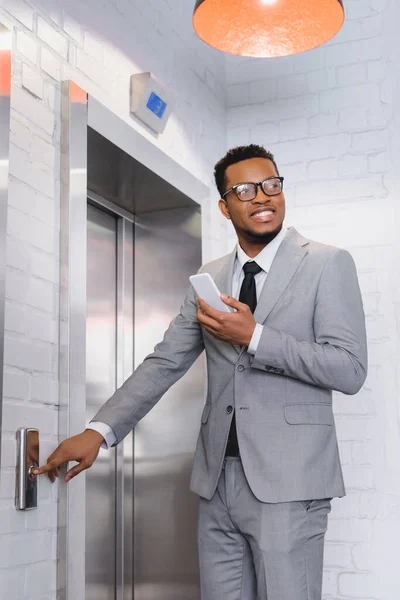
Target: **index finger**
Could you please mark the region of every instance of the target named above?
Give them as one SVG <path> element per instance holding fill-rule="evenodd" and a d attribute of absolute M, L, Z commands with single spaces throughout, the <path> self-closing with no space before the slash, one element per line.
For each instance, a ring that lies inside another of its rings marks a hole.
<path fill-rule="evenodd" d="M 54 471 L 63 464 L 65 463 L 64 459 L 58 458 L 59 459 L 55 458 L 51 460 L 50 459 L 48 463 L 47 464 L 37 469 L 33 469 L 32 472 L 33 475 L 37 476 Z"/>

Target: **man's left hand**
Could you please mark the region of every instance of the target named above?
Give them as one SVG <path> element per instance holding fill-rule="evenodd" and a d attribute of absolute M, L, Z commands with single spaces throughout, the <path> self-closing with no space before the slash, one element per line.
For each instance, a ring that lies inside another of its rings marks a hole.
<path fill-rule="evenodd" d="M 221 298 L 225 304 L 235 309 L 236 312 L 225 312 L 215 309 L 210 306 L 199 297 L 198 302 L 197 318 L 202 328 L 219 340 L 236 345 L 243 345 L 248 346 L 251 340 L 256 326 L 256 322 L 250 310 L 249 306 L 229 296 L 221 295 Z"/>

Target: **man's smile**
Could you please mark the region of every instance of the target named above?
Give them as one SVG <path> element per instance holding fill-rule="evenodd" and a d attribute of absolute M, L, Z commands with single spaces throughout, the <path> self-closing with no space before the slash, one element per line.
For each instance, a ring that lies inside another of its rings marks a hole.
<path fill-rule="evenodd" d="M 275 215 L 275 209 L 271 207 L 266 208 L 264 207 L 262 208 L 256 209 L 256 210 L 252 212 L 250 216 L 252 220 L 259 222 L 269 222 L 273 220 Z"/>

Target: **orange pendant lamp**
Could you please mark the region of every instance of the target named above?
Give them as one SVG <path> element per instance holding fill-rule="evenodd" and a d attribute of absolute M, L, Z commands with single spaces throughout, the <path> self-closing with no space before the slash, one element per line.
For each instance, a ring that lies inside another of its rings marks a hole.
<path fill-rule="evenodd" d="M 196 0 L 193 18 L 193 26 L 198 36 L 209 45 L 229 54 L 254 57 L 274 57 L 291 55 L 318 47 L 333 37 L 342 27 L 344 20 L 344 12 L 342 0 Z"/>

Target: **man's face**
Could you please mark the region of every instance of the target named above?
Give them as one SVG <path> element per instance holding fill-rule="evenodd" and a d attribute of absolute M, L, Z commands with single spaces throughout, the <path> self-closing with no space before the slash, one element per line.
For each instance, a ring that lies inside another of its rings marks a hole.
<path fill-rule="evenodd" d="M 241 202 L 233 190 L 219 202 L 219 207 L 224 216 L 231 220 L 240 241 L 244 238 L 248 242 L 263 242 L 268 243 L 281 229 L 285 214 L 285 198 L 283 192 L 276 196 L 268 196 L 258 187 L 256 196 L 253 201 Z M 226 169 L 227 190 L 240 183 L 247 182 L 258 183 L 270 177 L 279 176 L 271 160 L 263 158 L 253 158 L 236 163 Z"/>

